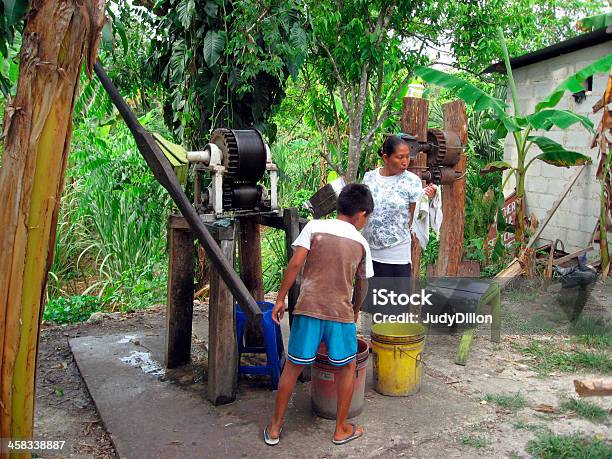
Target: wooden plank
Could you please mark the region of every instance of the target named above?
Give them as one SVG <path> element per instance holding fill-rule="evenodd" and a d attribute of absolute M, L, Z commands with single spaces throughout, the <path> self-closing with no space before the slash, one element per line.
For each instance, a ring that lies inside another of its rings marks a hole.
<path fill-rule="evenodd" d="M 293 255 L 294 251 L 291 245 L 293 241 L 297 238 L 300 232 L 299 217 L 297 208 L 286 208 L 283 215 L 285 230 L 286 248 L 287 260 L 290 260 Z M 288 296 L 288 306 L 290 325 L 291 325 L 293 317 L 293 312 L 299 296 L 301 281 L 301 273 L 296 280 L 296 281 L 289 291 Z"/>
<path fill-rule="evenodd" d="M 175 368 L 187 364 L 190 360 L 192 329 L 193 301 L 194 297 L 194 267 L 193 263 L 194 237 L 192 232 L 171 227 L 169 231 L 169 261 L 166 321 L 166 339 L 165 362 L 167 368 Z"/>
<path fill-rule="evenodd" d="M 473 261 L 463 261 L 459 263 L 458 277 L 473 277 L 475 278 L 480 277 L 480 263 L 477 261 Z"/>
<path fill-rule="evenodd" d="M 293 241 L 297 238 L 300 232 L 303 227 L 300 220 L 297 208 L 288 208 L 284 210 L 283 217 L 285 230 L 286 248 L 287 260 L 290 260 L 293 255 L 294 251 L 291 245 Z M 294 284 L 290 289 L 288 293 L 288 307 L 289 323 L 291 328 L 293 320 L 293 312 L 299 296 L 302 278 L 302 273 L 300 272 Z M 299 377 L 300 381 L 306 382 L 311 380 L 311 365 L 306 365 Z"/>
<path fill-rule="evenodd" d="M 253 217 L 239 219 L 240 243 L 239 249 L 240 255 L 240 275 L 248 290 L 256 301 L 263 301 L 264 295 L 262 276 L 261 239 L 259 224 Z"/>
<path fill-rule="evenodd" d="M 234 298 L 217 270 L 211 265 L 210 276 L 209 324 L 208 374 L 207 393 L 208 400 L 215 405 L 229 403 L 235 400 L 237 388 L 238 354 L 237 344 L 235 336 L 236 330 Z M 224 256 L 229 263 L 233 265 L 234 247 L 234 239 L 219 239 L 218 243 Z"/>
<path fill-rule="evenodd" d="M 582 255 L 589 252 L 595 249 L 591 246 L 584 248 L 577 251 L 556 259 L 553 259 L 552 264 L 553 266 L 557 266 L 569 261 Z M 537 262 L 540 264 L 545 264 L 548 262 L 545 260 L 538 260 Z"/>
<path fill-rule="evenodd" d="M 529 240 L 525 248 L 530 248 L 540 236 L 547 225 L 556 212 L 558 208 L 565 198 L 573 186 L 587 166 L 588 165 L 582 165 L 584 166 L 579 166 L 573 176 L 570 180 L 566 185 L 564 189 L 548 212 L 544 220 L 537 229 L 536 231 Z"/>
<path fill-rule="evenodd" d="M 412 234 L 411 247 L 412 277 L 411 284 L 411 291 L 415 291 L 420 275 L 420 262 L 422 249 L 416 236 Z M 411 164 L 411 167 L 407 168 L 421 178 L 423 169 L 427 164 L 427 154 L 423 152 L 418 152 L 415 159 Z M 422 186 L 425 187 L 426 185 L 424 181 L 422 181 Z M 417 308 L 414 307 L 415 311 L 410 311 L 416 313 Z"/>
<path fill-rule="evenodd" d="M 584 379 L 580 380 L 573 380 L 576 391 L 580 397 L 599 396 L 608 396 L 612 395 L 612 379 Z"/>
<path fill-rule="evenodd" d="M 255 218 L 257 223 L 261 225 L 278 229 L 284 229 L 284 221 L 282 215 L 260 215 Z"/>
<path fill-rule="evenodd" d="M 420 98 L 404 97 L 402 101 L 402 107 L 401 126 L 402 132 L 416 136 L 418 141 L 425 142 L 427 139 L 428 113 L 428 100 Z"/>
<path fill-rule="evenodd" d="M 466 182 L 465 175 L 467 163 L 467 158 L 465 154 L 461 154 L 455 169 L 463 177 L 451 184 L 443 186 L 442 193 L 442 208 L 444 216 L 440 234 L 439 254 L 437 262 L 437 275 L 442 276 L 458 276 L 463 249 L 464 227 L 466 192 Z M 467 117 L 465 109 L 465 102 L 458 100 L 443 105 L 444 129 L 457 133 L 463 146 L 467 144 Z"/>
<path fill-rule="evenodd" d="M 263 301 L 264 295 L 262 272 L 261 243 L 260 227 L 257 221 L 254 217 L 239 218 L 239 244 L 240 266 L 240 276 L 248 290 L 256 301 Z M 263 346 L 263 333 L 261 325 L 250 320 L 245 331 L 245 337 L 246 345 L 253 347 Z"/>

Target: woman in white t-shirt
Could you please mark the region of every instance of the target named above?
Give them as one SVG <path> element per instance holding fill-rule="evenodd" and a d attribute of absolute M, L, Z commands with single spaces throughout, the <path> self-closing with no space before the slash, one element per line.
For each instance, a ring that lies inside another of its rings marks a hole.
<path fill-rule="evenodd" d="M 436 189 L 435 185 L 430 185 L 423 190 L 420 177 L 406 170 L 410 162 L 410 154 L 409 145 L 400 136 L 392 135 L 385 140 L 380 155 L 384 163 L 383 167 L 367 172 L 362 182 L 370 188 L 374 202 L 374 209 L 362 234 L 370 245 L 375 277 L 410 277 L 412 272 L 411 265 L 411 234 L 410 230 L 415 204 L 423 191 L 431 198 L 435 195 Z"/>

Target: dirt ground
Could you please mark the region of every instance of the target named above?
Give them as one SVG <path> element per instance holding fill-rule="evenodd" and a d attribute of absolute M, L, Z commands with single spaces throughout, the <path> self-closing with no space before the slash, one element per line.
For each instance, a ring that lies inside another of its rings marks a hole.
<path fill-rule="evenodd" d="M 543 339 L 545 344 L 561 349 L 572 349 L 572 340 L 566 336 L 552 336 L 548 331 L 555 327 L 555 318 L 545 300 L 528 293 L 514 291 L 504 295 L 503 305 L 505 321 L 514 325 L 513 334 L 504 333 L 500 344 L 491 343 L 485 333 L 476 337 L 468 363 L 465 367 L 453 364 L 459 336 L 429 336 L 427 342 L 425 360 L 427 374 L 450 386 L 460 394 L 491 406 L 491 416 L 476 425 L 458 423 L 452 431 L 433 433 L 429 440 L 414 444 L 405 438 L 393 438 L 393 449 L 384 451 L 402 457 L 529 457 L 525 449 L 528 441 L 546 430 L 560 435 L 577 433 L 608 440 L 612 439 L 610 420 L 598 423 L 583 419 L 574 413 L 559 408 L 565 397 L 574 396 L 573 380 L 577 378 L 599 377 L 603 374 L 584 370 L 572 372 L 554 371 L 543 373 L 534 370 L 534 358 L 518 351 L 536 339 Z M 105 315 L 99 322 L 68 326 L 44 326 L 41 335 L 37 388 L 35 430 L 37 439 L 69 441 L 70 452 L 64 451 L 61 457 L 114 458 L 116 454 L 91 398 L 80 375 L 68 346 L 68 339 L 81 336 L 99 336 L 147 328 L 157 330 L 165 328 L 165 306 L 157 305 L 147 310 L 130 313 Z M 595 286 L 585 310 L 609 318 L 612 313 L 612 283 L 608 281 Z M 521 394 L 526 401 L 526 406 L 515 409 L 508 409 L 485 399 L 491 396 Z M 612 397 L 596 397 L 588 399 L 609 411 L 612 406 Z M 207 316 L 207 306 L 203 304 L 195 308 L 195 316 Z M 203 350 L 203 337 L 194 336 L 194 342 Z M 370 457 L 382 457 L 380 452 L 372 451 Z M 549 297 L 564 293 L 553 289 Z M 551 409 L 540 405 L 552 407 L 553 413 L 541 412 Z"/>

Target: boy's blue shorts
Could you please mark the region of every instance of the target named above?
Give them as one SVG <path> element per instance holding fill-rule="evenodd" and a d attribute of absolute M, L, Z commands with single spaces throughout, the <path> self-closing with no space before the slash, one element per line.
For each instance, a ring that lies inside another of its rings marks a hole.
<path fill-rule="evenodd" d="M 323 340 L 327 347 L 329 364 L 339 366 L 344 365 L 355 359 L 357 351 L 356 323 L 345 323 L 330 321 L 302 315 L 295 315 L 292 322 L 288 348 L 288 359 L 295 364 L 306 365 L 314 362 L 319 345 Z"/>

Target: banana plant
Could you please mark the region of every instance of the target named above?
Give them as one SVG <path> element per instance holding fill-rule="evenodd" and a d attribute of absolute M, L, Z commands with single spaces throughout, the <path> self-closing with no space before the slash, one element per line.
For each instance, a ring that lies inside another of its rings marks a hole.
<path fill-rule="evenodd" d="M 537 104 L 533 113 L 525 115 L 520 111 L 516 87 L 511 68 L 509 56 L 502 30 L 498 29 L 508 81 L 513 103 L 513 113 L 505 101 L 491 96 L 472 84 L 452 74 L 421 66 L 414 72 L 426 82 L 452 90 L 476 111 L 485 111 L 490 119 L 482 126 L 494 130 L 497 138 L 504 138 L 509 134 L 513 136 L 518 154 L 517 163 L 513 165 L 505 161 L 495 161 L 488 164 L 480 173 L 509 170 L 502 186 L 514 175 L 516 182 L 516 195 L 519 202 L 515 232 L 515 238 L 520 246 L 524 246 L 525 232 L 525 213 L 523 202 L 525 187 L 526 173 L 533 162 L 538 160 L 560 167 L 578 166 L 590 162 L 590 157 L 565 149 L 562 145 L 543 135 L 533 135 L 535 131 L 548 131 L 554 127 L 564 130 L 577 123 L 581 124 L 588 132 L 594 133 L 593 122 L 586 117 L 570 111 L 555 108 L 567 90 L 574 93 L 584 90 L 582 83 L 593 74 L 603 72 L 607 73 L 612 66 L 612 53 L 592 63 L 564 81 L 545 98 Z M 541 152 L 527 161 L 527 156 L 535 144 Z"/>

